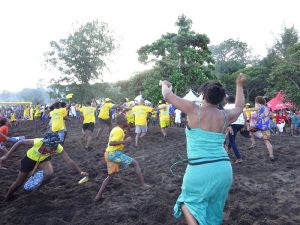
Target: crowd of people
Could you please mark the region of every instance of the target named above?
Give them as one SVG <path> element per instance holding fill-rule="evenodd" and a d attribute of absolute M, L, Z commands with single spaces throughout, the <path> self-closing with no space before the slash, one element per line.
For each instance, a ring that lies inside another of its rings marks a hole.
<path fill-rule="evenodd" d="M 210 81 L 201 86 L 200 91 L 203 95 L 203 103 L 199 105 L 176 96 L 172 91 L 171 84 L 167 81 L 161 82 L 163 99 L 155 106 L 147 104 L 141 99 L 135 102 L 125 98 L 119 103 L 115 103 L 109 98 L 105 98 L 101 104 L 93 101 L 80 105 L 75 103 L 69 104 L 58 101 L 49 106 L 34 105 L 2 107 L 0 115 L 0 148 L 2 155 L 0 159 L 0 168 L 4 168 L 6 159 L 22 145 L 28 146 L 28 150 L 21 162 L 19 173 L 16 180 L 9 189 L 5 198 L 10 199 L 14 192 L 23 185 L 36 169 L 43 171 L 43 184 L 48 183 L 54 171 L 51 162 L 51 154 L 59 154 L 69 166 L 83 176 L 88 176 L 87 172 L 78 167 L 75 161 L 70 158 L 64 148 L 67 135 L 66 119 L 79 120 L 82 124 L 82 137 L 85 141 L 85 150 L 92 150 L 91 143 L 95 139 L 102 137 L 105 129 L 109 130 L 108 144 L 104 156 L 107 166 L 107 176 L 102 183 L 94 201 L 101 199 L 106 187 L 118 172 L 121 166 L 133 166 L 141 186 L 146 189 L 152 187 L 145 182 L 142 171 L 137 160 L 124 153 L 123 148 L 132 141 L 136 147 L 141 145 L 141 139 L 145 138 L 149 127 L 160 126 L 163 141 L 170 139 L 167 129 L 171 126 L 179 128 L 186 127 L 188 165 L 183 179 L 182 192 L 176 202 L 174 209 L 174 215 L 178 217 L 183 214 L 188 224 L 221 224 L 223 217 L 223 210 L 232 181 L 232 172 L 231 161 L 227 152 L 232 149 L 236 159 L 233 163 L 243 163 L 243 158 L 235 138 L 239 132 L 245 137 L 249 138 L 249 149 L 254 149 L 256 145 L 255 137 L 264 140 L 271 162 L 275 160 L 271 139 L 271 135 L 280 135 L 287 133 L 296 137 L 299 133 L 300 116 L 297 110 L 284 110 L 273 112 L 267 107 L 265 99 L 260 96 L 255 97 L 255 106 L 251 108 L 249 103 L 245 104 L 243 89 L 245 74 L 240 74 L 236 82 L 236 96 L 226 96 L 225 89 L 218 81 Z M 5 141 L 12 141 L 8 131 L 9 123 L 17 125 L 18 121 L 33 120 L 39 122 L 47 131 L 44 136 L 33 139 L 18 140 L 10 149 L 6 148 Z M 100 124 L 95 132 L 95 123 Z M 135 138 L 131 135 L 134 129 Z"/>

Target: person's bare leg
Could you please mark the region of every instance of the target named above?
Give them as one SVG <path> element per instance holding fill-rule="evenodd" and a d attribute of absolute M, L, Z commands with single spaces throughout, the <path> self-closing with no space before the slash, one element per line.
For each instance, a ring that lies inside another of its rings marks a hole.
<path fill-rule="evenodd" d="M 254 134 L 251 132 L 249 132 L 250 134 L 251 146 L 248 148 L 250 149 L 255 147 L 256 145 Z"/>
<path fill-rule="evenodd" d="M 13 183 L 12 184 L 9 189 L 5 196 L 5 199 L 8 200 L 12 195 L 25 181 L 28 176 L 29 173 L 25 172 L 23 172 L 19 171 L 16 181 Z"/>
<path fill-rule="evenodd" d="M 96 136 L 96 137 L 100 137 L 104 129 L 104 126 L 100 125 L 102 126 L 98 129 Z"/>
<path fill-rule="evenodd" d="M 86 140 L 87 140 L 85 148 L 86 146 L 86 148 L 90 147 L 90 143 L 92 139 L 92 132 L 89 130 L 87 130 L 85 131 L 86 135 Z"/>
<path fill-rule="evenodd" d="M 187 207 L 183 204 L 182 204 L 181 208 L 185 218 L 188 225 L 199 225 L 198 223 L 194 217 L 189 211 Z"/>
<path fill-rule="evenodd" d="M 104 180 L 102 183 L 102 184 L 97 194 L 94 199 L 94 201 L 96 201 L 100 199 L 101 197 L 102 199 L 102 195 L 106 187 L 111 181 L 113 178 L 114 174 L 109 174 Z"/>
<path fill-rule="evenodd" d="M 135 145 L 137 148 L 138 144 L 138 140 L 141 134 L 139 133 L 137 133 L 135 139 Z"/>
<path fill-rule="evenodd" d="M 53 167 L 50 161 L 47 161 L 42 163 L 37 167 L 42 170 L 43 170 L 44 174 L 43 184 L 45 184 L 49 182 L 52 177 L 54 173 Z"/>
<path fill-rule="evenodd" d="M 133 165 L 137 176 L 141 185 L 144 186 L 145 186 L 144 177 L 142 173 L 141 169 L 137 161 L 135 160 L 132 161 L 132 165 Z"/>
<path fill-rule="evenodd" d="M 269 153 L 270 160 L 271 159 L 275 158 L 274 157 L 273 152 L 273 148 L 270 142 L 270 140 L 264 140 L 266 146 Z"/>
<path fill-rule="evenodd" d="M 167 128 L 161 128 L 161 132 L 162 132 L 164 138 L 167 136 L 166 129 Z"/>

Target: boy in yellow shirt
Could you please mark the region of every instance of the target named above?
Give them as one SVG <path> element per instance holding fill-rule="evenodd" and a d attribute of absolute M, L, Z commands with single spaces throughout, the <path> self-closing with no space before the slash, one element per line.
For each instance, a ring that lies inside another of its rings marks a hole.
<path fill-rule="evenodd" d="M 53 104 L 54 110 L 50 112 L 51 124 L 51 131 L 53 132 L 57 132 L 59 136 L 62 143 L 64 142 L 65 136 L 65 129 L 64 114 L 65 116 L 64 110 L 65 112 L 64 108 L 60 108 L 60 102 L 57 102 Z"/>
<path fill-rule="evenodd" d="M 159 120 L 162 133 L 164 137 L 165 139 L 167 135 L 167 130 L 166 132 L 167 127 L 171 124 L 170 123 L 169 106 L 166 104 L 165 100 L 162 100 L 160 105 L 158 106 L 159 112 Z"/>
<path fill-rule="evenodd" d="M 57 133 L 47 132 L 43 138 L 27 139 L 22 140 L 13 145 L 7 154 L 0 158 L 0 169 L 3 162 L 17 149 L 22 145 L 30 147 L 23 159 L 21 160 L 21 164 L 19 173 L 16 180 L 10 187 L 8 191 L 5 196 L 5 199 L 8 200 L 11 198 L 13 193 L 20 187 L 24 184 L 31 171 L 35 170 L 35 166 L 39 170 L 43 170 L 43 184 L 47 183 L 51 178 L 54 172 L 53 167 L 51 163 L 51 156 L 58 154 L 61 155 L 65 163 L 70 167 L 76 171 L 83 176 L 87 176 L 88 174 L 82 171 L 78 165 L 72 160 L 64 149 L 60 144 L 60 139 Z"/>
<path fill-rule="evenodd" d="M 152 112 L 154 108 L 147 106 L 144 105 L 144 101 L 145 100 L 141 99 L 138 104 L 138 105 L 133 107 L 132 110 L 134 114 L 135 120 L 135 131 L 136 135 L 135 140 L 135 145 L 137 148 L 139 138 L 143 138 L 146 135 L 147 131 L 147 122 L 148 114 Z"/>
<path fill-rule="evenodd" d="M 96 107 L 93 106 L 95 105 L 90 103 L 92 102 L 88 102 L 86 103 L 90 106 L 85 106 L 79 109 L 83 116 L 83 126 L 82 128 L 83 138 L 86 139 L 86 144 L 85 149 L 91 149 L 90 144 L 90 143 L 92 139 L 92 134 L 94 130 L 95 122 L 95 117 Z"/>
<path fill-rule="evenodd" d="M 117 127 L 113 128 L 110 134 L 108 145 L 106 149 L 105 156 L 105 160 L 107 163 L 108 175 L 103 182 L 94 200 L 96 201 L 102 198 L 103 193 L 107 185 L 110 183 L 114 176 L 119 170 L 119 166 L 126 166 L 133 165 L 137 176 L 139 180 L 142 187 L 145 188 L 150 188 L 150 185 L 145 184 L 143 175 L 141 171 L 140 167 L 137 161 L 129 156 L 123 153 L 124 144 L 130 143 L 132 139 L 129 137 L 125 138 L 125 133 L 123 129 L 129 126 L 125 116 L 121 114 L 117 116 Z"/>
<path fill-rule="evenodd" d="M 105 101 L 103 105 L 101 106 L 100 111 L 98 116 L 100 125 L 100 127 L 97 132 L 97 135 L 95 136 L 99 137 L 103 131 L 106 125 L 107 127 L 108 125 L 110 131 L 112 127 L 112 123 L 110 115 L 110 110 L 118 107 L 118 105 L 114 105 L 109 98 L 105 98 Z"/>

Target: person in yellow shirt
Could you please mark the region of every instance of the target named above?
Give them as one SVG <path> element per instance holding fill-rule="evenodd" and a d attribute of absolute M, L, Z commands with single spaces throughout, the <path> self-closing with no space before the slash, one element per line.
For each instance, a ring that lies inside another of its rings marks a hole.
<path fill-rule="evenodd" d="M 64 113 L 64 109 L 60 107 L 60 102 L 57 102 L 53 104 L 54 110 L 50 112 L 51 124 L 51 131 L 53 132 L 57 132 L 59 136 L 62 143 L 64 142 L 65 136 L 65 130 Z"/>
<path fill-rule="evenodd" d="M 134 125 L 134 115 L 132 109 L 131 109 L 133 105 L 129 100 L 130 99 L 126 98 L 122 101 L 123 103 L 124 108 L 128 108 L 128 110 L 126 110 L 126 114 L 125 112 L 126 118 L 127 120 L 129 125 L 132 126 Z"/>
<path fill-rule="evenodd" d="M 0 167 L 5 160 L 17 149 L 21 146 L 30 146 L 30 149 L 26 153 L 24 157 L 21 162 L 20 170 L 16 180 L 10 187 L 8 191 L 5 196 L 5 199 L 8 200 L 11 198 L 13 193 L 20 187 L 24 184 L 31 171 L 32 171 L 36 168 L 43 171 L 43 184 L 47 183 L 51 178 L 54 172 L 53 167 L 50 160 L 52 155 L 60 154 L 67 165 L 69 166 L 83 176 L 87 176 L 88 174 L 80 169 L 76 163 L 72 160 L 64 149 L 60 144 L 60 139 L 57 133 L 47 132 L 42 138 L 28 139 L 21 140 L 14 144 L 7 154 L 0 158 Z"/>
<path fill-rule="evenodd" d="M 158 106 L 159 114 L 159 120 L 162 133 L 164 138 L 166 138 L 167 134 L 167 130 L 166 132 L 167 127 L 171 124 L 170 123 L 169 106 L 166 104 L 165 100 L 162 100 L 160 105 Z"/>
<path fill-rule="evenodd" d="M 27 105 L 25 105 L 24 109 L 23 118 L 24 120 L 28 120 L 29 118 L 29 106 Z"/>
<path fill-rule="evenodd" d="M 16 119 L 15 114 L 14 112 L 11 112 L 10 117 L 10 122 L 15 126 L 13 127 L 17 127 L 18 124 Z"/>
<path fill-rule="evenodd" d="M 101 106 L 100 111 L 98 116 L 100 125 L 100 127 L 97 132 L 97 135 L 95 136 L 99 137 L 102 133 L 106 125 L 107 127 L 108 125 L 110 131 L 112 127 L 112 123 L 110 114 L 110 110 L 118 107 L 118 105 L 114 105 L 109 98 L 105 98 L 105 101 L 103 105 Z"/>
<path fill-rule="evenodd" d="M 132 110 L 134 114 L 135 120 L 135 131 L 136 135 L 135 140 L 135 145 L 137 148 L 139 138 L 143 138 L 146 135 L 147 131 L 147 120 L 149 113 L 150 113 L 154 110 L 152 109 L 154 108 L 147 106 L 144 105 L 144 101 L 142 98 L 138 103 L 138 105 L 133 107 Z"/>
<path fill-rule="evenodd" d="M 39 120 L 41 116 L 41 107 L 39 103 L 38 102 L 35 108 L 34 118 Z"/>
<path fill-rule="evenodd" d="M 94 104 L 90 102 L 86 102 L 88 103 L 86 104 L 90 106 L 85 106 L 79 109 L 83 116 L 83 125 L 82 129 L 83 137 L 86 141 L 86 144 L 85 149 L 91 149 L 90 144 L 90 143 L 92 139 L 92 134 L 94 130 L 95 122 L 96 122 L 95 115 L 96 109 L 95 104 Z"/>
<path fill-rule="evenodd" d="M 29 116 L 28 120 L 33 121 L 34 117 L 34 108 L 32 105 L 29 110 Z"/>
<path fill-rule="evenodd" d="M 128 125 L 126 118 L 123 114 L 119 114 L 116 119 L 118 126 L 113 128 L 110 134 L 109 138 L 108 145 L 105 152 L 105 160 L 107 163 L 108 172 L 108 176 L 104 180 L 94 200 L 96 201 L 102 198 L 102 195 L 107 185 L 110 183 L 114 176 L 119 170 L 120 164 L 123 168 L 131 165 L 134 166 L 135 171 L 140 183 L 143 188 L 150 188 L 150 185 L 145 184 L 143 175 L 140 167 L 137 161 L 124 153 L 123 152 L 124 144 L 130 143 L 132 139 L 129 137 L 125 138 L 125 133 L 123 129 L 129 126 Z"/>

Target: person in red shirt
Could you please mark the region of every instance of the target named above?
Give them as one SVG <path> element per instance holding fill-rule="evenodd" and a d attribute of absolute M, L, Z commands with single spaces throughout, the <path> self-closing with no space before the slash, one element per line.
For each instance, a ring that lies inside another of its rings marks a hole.
<path fill-rule="evenodd" d="M 286 116 L 283 116 L 282 112 L 281 111 L 278 115 L 277 113 L 275 117 L 274 117 L 276 121 L 276 124 L 278 128 L 279 132 L 279 134 L 282 134 L 284 129 L 285 124 L 285 120 Z"/>
<path fill-rule="evenodd" d="M 0 120 L 0 151 L 4 152 L 6 154 L 8 151 L 4 144 L 5 141 L 9 139 L 8 134 L 8 128 L 9 120 L 7 118 L 3 118 L 1 119 Z"/>

